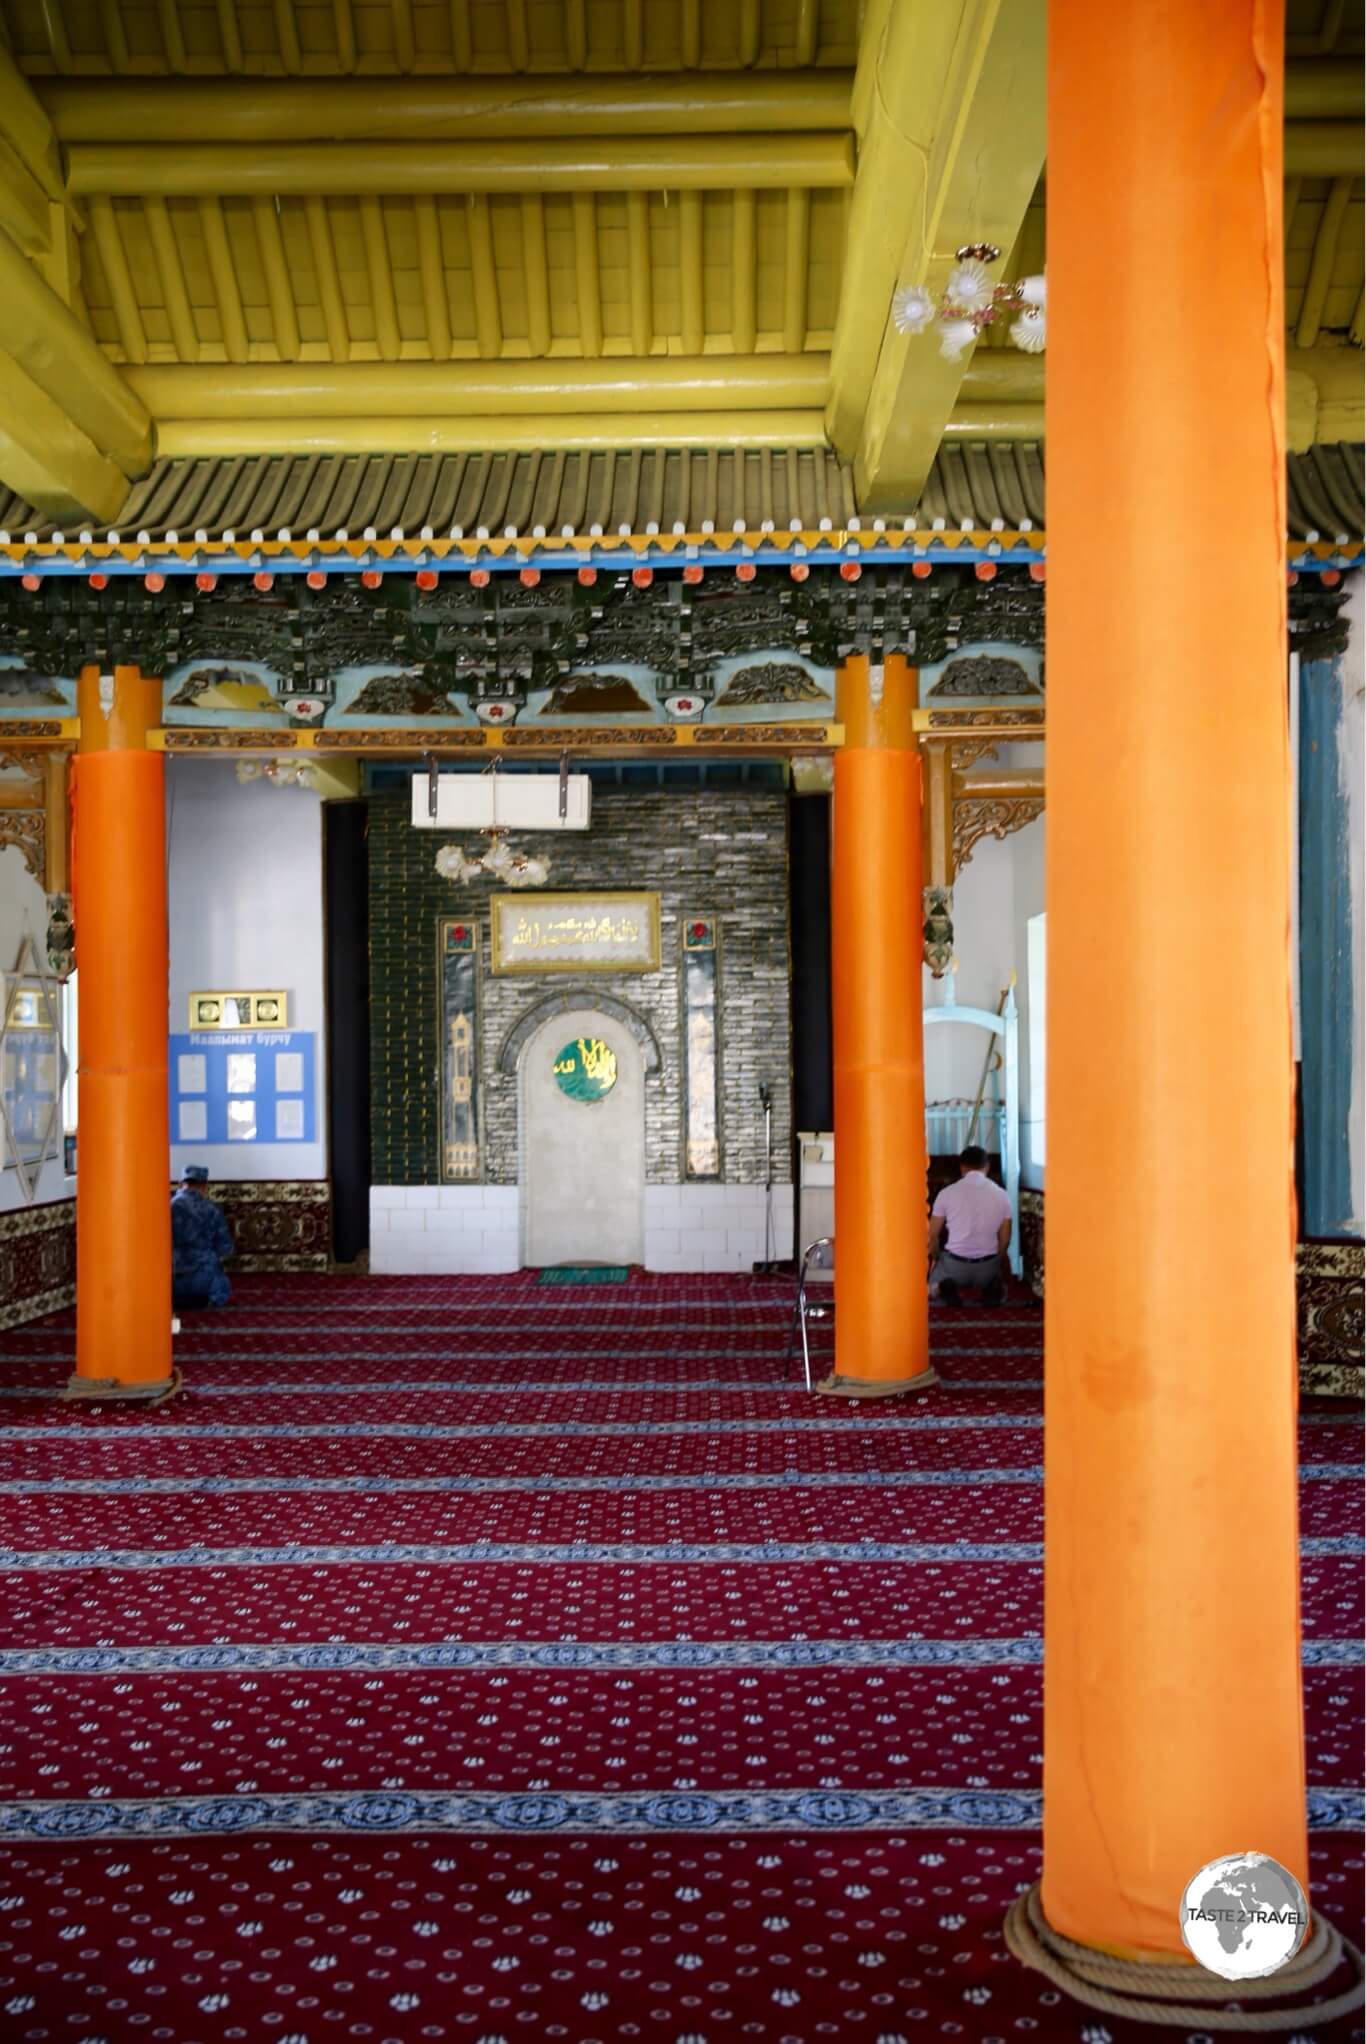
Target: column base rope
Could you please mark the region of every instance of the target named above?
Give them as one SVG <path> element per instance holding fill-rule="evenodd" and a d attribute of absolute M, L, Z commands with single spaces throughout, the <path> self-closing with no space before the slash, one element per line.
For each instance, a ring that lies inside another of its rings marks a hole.
<path fill-rule="evenodd" d="M 1005 1941 L 1016 1959 L 1042 1974 L 1074 2000 L 1114 2016 L 1155 2025 L 1252 2034 L 1269 2034 L 1303 2029 L 1306 2022 L 1327 2023 L 1362 2006 L 1364 1967 L 1361 1951 L 1318 1915 L 1307 1941 L 1293 1960 L 1273 1977 L 1234 1985 L 1190 1965 L 1134 1962 L 1116 1958 L 1070 1940 L 1051 1928 L 1044 1917 L 1037 1883 L 1018 1897 L 1005 1918 Z M 1329 2001 L 1268 2010 L 1248 2004 L 1300 1994 L 1332 1977 L 1346 1957 L 1355 1972 L 1352 1985 Z M 1221 2002 L 1237 2005 L 1220 2008 L 1210 2005 Z"/>

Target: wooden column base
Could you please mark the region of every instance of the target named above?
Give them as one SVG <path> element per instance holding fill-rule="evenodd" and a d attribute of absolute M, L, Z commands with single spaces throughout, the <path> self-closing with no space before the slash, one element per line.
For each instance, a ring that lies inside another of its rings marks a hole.
<path fill-rule="evenodd" d="M 73 1374 L 59 1396 L 63 1402 L 85 1402 L 126 1401 L 163 1402 L 177 1394 L 183 1385 L 180 1369 L 175 1367 L 169 1377 L 161 1380 L 124 1382 L 114 1379 L 94 1379 Z"/>
<path fill-rule="evenodd" d="M 827 1396 L 866 1399 L 896 1396 L 933 1387 L 939 1382 L 936 1372 L 931 1367 L 908 1378 L 881 1380 L 853 1378 L 834 1372 L 814 1386 L 818 1394 Z"/>

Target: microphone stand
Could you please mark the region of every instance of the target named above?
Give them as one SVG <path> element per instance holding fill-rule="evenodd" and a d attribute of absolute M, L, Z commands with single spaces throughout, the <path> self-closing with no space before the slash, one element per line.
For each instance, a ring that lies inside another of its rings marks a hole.
<path fill-rule="evenodd" d="M 759 1090 L 764 1117 L 765 1165 L 765 1251 L 763 1261 L 752 1266 L 755 1274 L 771 1274 L 775 1269 L 773 1229 L 772 1097 L 768 1084 L 761 1084 Z"/>

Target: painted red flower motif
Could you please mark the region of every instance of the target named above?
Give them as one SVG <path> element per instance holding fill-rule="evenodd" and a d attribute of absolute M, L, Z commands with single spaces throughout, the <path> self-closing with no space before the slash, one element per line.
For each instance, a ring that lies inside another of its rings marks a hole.
<path fill-rule="evenodd" d="M 454 938 L 457 943 L 463 943 L 467 936 L 467 931 L 465 925 L 456 925 L 453 934 Z"/>
<path fill-rule="evenodd" d="M 699 942 L 706 934 L 706 925 L 701 922 L 694 922 L 691 927 L 691 934 L 694 940 Z"/>

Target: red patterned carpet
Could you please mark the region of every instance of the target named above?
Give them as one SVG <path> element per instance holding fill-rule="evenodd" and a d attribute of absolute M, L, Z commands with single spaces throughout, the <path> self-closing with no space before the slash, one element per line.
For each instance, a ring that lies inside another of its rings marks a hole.
<path fill-rule="evenodd" d="M 188 1391 L 161 1411 L 70 1409 L 43 1397 L 71 1368 L 69 1317 L 7 1333 L 0 1362 L 0 2038 L 102 2044 L 145 2037 L 177 2044 L 659 2039 L 659 2043 L 1071 2039 L 1093 2044 L 1205 2034 L 1152 2030 L 1080 2009 L 1009 1957 L 1000 1922 L 1040 1864 L 1041 1316 L 1031 1307 L 935 1314 L 936 1391 L 870 1409 L 811 1399 L 782 1370 L 788 1292 L 769 1280 L 634 1277 L 626 1286 L 538 1287 L 530 1280 L 362 1280 L 244 1279 L 232 1308 L 191 1322 L 177 1347 Z M 1323 1402 L 1304 1412 L 1301 1454 L 1305 1654 L 1315 1900 L 1350 1936 L 1360 1935 L 1362 1664 L 1360 1417 Z M 1317 2025 L 1305 2011 L 1299 2044 L 1361 2038 L 1359 2020 Z"/>

